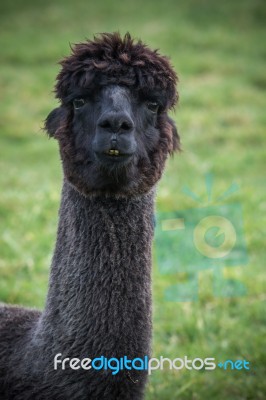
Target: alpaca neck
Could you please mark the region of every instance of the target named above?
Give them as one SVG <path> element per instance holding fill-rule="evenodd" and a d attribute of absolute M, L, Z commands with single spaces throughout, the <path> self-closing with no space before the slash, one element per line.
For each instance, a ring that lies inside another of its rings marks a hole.
<path fill-rule="evenodd" d="M 66 182 L 64 182 L 60 212 L 57 240 L 51 268 L 50 281 L 46 306 L 37 328 L 37 336 L 42 338 L 44 347 L 52 343 L 54 351 L 62 353 L 69 357 L 98 356 L 102 355 L 120 357 L 124 356 L 139 357 L 148 354 L 151 332 L 151 302 L 150 283 L 151 261 L 151 244 L 153 233 L 153 215 L 154 191 L 134 198 L 96 197 L 84 198 Z"/>

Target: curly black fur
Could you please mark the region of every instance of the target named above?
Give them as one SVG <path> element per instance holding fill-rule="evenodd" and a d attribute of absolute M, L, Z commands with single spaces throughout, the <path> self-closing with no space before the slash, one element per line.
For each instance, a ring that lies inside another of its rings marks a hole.
<path fill-rule="evenodd" d="M 151 354 L 151 247 L 153 232 L 154 186 L 161 176 L 167 156 L 179 148 L 179 138 L 173 122 L 166 113 L 177 101 L 176 76 L 167 59 L 139 42 L 134 42 L 128 34 L 123 39 L 117 33 L 102 35 L 91 41 L 75 45 L 71 55 L 62 61 L 62 68 L 57 78 L 56 93 L 62 104 L 50 113 L 45 124 L 47 132 L 58 140 L 64 173 L 64 178 L 57 239 L 51 268 L 49 289 L 44 312 L 8 306 L 0 307 L 0 400 L 86 400 L 139 400 L 143 398 L 147 375 L 142 371 L 122 371 L 115 375 L 109 370 L 94 371 L 74 370 L 70 368 L 54 370 L 54 358 L 57 353 L 62 353 L 62 358 L 127 357 L 131 359 Z"/>

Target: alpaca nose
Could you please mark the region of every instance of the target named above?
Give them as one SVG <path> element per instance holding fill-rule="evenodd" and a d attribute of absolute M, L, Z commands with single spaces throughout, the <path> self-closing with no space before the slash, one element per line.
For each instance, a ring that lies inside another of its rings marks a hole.
<path fill-rule="evenodd" d="M 131 118 L 130 118 L 128 114 L 120 112 L 121 113 L 110 113 L 106 114 L 98 120 L 98 126 L 105 131 L 119 133 L 129 133 L 133 128 L 133 122 Z"/>

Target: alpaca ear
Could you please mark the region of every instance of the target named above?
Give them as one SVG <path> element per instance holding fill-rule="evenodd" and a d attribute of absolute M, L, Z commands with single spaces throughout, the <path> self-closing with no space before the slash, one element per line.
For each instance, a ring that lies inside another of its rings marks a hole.
<path fill-rule="evenodd" d="M 66 115 L 66 110 L 61 107 L 58 107 L 50 112 L 45 121 L 44 129 L 45 129 L 50 137 L 54 137 L 55 136 L 57 131 L 64 123 L 64 122 Z"/>
<path fill-rule="evenodd" d="M 181 150 L 180 143 L 180 138 L 178 133 L 177 128 L 174 121 L 169 117 L 168 118 L 168 122 L 171 128 L 172 138 L 172 144 L 170 149 L 169 150 L 170 155 L 173 155 L 174 152 L 179 151 Z"/>

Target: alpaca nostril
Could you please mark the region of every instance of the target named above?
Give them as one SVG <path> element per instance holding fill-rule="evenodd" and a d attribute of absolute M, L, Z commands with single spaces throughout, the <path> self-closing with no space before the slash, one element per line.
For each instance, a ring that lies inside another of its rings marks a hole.
<path fill-rule="evenodd" d="M 111 129 L 111 125 L 109 121 L 107 120 L 105 120 L 103 121 L 98 124 L 101 128 L 108 130 L 106 129 Z"/>
<path fill-rule="evenodd" d="M 115 113 L 111 113 L 107 115 L 106 115 L 98 121 L 98 126 L 104 130 L 114 132 L 126 132 L 124 133 L 131 131 L 133 127 L 133 123 L 130 117 L 124 113 L 120 113 L 114 114 Z"/>
<path fill-rule="evenodd" d="M 120 128 L 121 129 L 125 131 L 132 129 L 132 124 L 129 123 L 129 121 L 123 121 Z"/>

